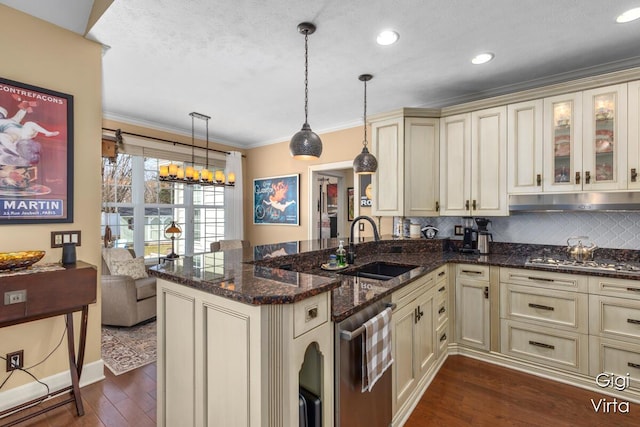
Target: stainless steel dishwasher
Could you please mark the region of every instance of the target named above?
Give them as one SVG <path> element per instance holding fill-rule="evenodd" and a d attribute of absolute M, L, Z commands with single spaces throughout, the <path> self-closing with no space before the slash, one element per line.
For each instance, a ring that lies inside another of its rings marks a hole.
<path fill-rule="evenodd" d="M 391 425 L 392 419 L 392 387 L 391 368 L 387 369 L 383 375 L 375 384 L 370 392 L 362 392 L 362 355 L 363 347 L 362 338 L 363 324 L 391 305 L 391 299 L 388 297 L 369 306 L 338 323 L 335 328 L 335 341 L 336 345 L 335 358 L 335 423 L 336 427 L 387 427 Z"/>

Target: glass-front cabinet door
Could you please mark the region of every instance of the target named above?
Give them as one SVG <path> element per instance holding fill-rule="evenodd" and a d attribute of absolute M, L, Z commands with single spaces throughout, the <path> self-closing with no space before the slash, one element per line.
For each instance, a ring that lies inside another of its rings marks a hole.
<path fill-rule="evenodd" d="M 627 158 L 627 84 L 622 84 L 585 91 L 583 93 L 583 124 L 584 128 L 583 141 L 583 152 L 584 190 L 614 190 L 627 188 L 626 162 Z"/>
<path fill-rule="evenodd" d="M 578 92 L 569 94 L 551 97 L 544 99 L 544 129 L 545 135 L 543 192 L 569 192 L 582 190 L 582 92 Z"/>

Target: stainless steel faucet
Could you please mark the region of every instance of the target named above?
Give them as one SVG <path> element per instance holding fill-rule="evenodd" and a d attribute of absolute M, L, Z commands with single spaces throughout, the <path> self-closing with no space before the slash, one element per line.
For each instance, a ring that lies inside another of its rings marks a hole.
<path fill-rule="evenodd" d="M 375 242 L 380 241 L 380 238 L 377 227 L 374 220 L 370 217 L 366 216 L 357 216 L 353 221 L 351 225 L 350 232 L 349 247 L 349 251 L 347 255 L 347 260 L 349 264 L 353 264 L 355 261 L 355 256 L 354 233 L 354 228 L 357 222 L 361 220 L 367 220 L 371 225 L 373 229 L 374 236 Z"/>

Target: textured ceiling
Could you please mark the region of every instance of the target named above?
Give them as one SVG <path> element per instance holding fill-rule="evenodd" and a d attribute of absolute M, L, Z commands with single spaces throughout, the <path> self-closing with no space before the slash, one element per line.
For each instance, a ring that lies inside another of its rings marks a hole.
<path fill-rule="evenodd" d="M 616 25 L 615 16 L 627 9 L 640 6 L 640 0 L 597 1 L 593 0 L 458 0 L 440 1 L 418 0 L 235 0 L 115 0 L 86 36 L 109 47 L 103 58 L 103 109 L 106 117 L 167 130 L 190 134 L 191 122 L 188 112 L 195 111 L 211 116 L 209 139 L 241 147 L 250 147 L 289 139 L 304 122 L 304 37 L 295 29 L 300 22 L 309 21 L 317 25 L 317 32 L 309 37 L 309 123 L 316 133 L 362 124 L 363 86 L 357 76 L 366 72 L 375 76 L 368 86 L 368 114 L 373 114 L 403 107 L 440 107 L 509 92 L 640 65 L 640 21 Z M 26 10 L 26 5 L 39 3 L 37 10 L 44 11 L 46 3 L 77 10 L 78 0 L 22 1 L 0 1 L 13 7 Z M 392 28 L 400 33 L 400 41 L 392 46 L 377 46 L 375 36 L 383 28 Z M 480 66 L 470 64 L 471 57 L 484 50 L 496 53 L 493 62 Z M 47 14 L 24 10 L 45 19 Z M 73 29 L 52 19 L 53 23 Z"/>

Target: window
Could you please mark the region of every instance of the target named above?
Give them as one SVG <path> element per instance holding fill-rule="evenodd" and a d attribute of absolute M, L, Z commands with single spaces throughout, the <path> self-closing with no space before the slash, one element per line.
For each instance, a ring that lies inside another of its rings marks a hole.
<path fill-rule="evenodd" d="M 134 249 L 137 255 L 150 259 L 161 257 L 172 251 L 172 240 L 164 235 L 164 230 L 173 219 L 183 229 L 182 234 L 174 240 L 175 252 L 182 255 L 209 251 L 210 243 L 222 239 L 224 235 L 224 188 L 162 182 L 158 180 L 159 166 L 169 164 L 170 160 L 125 153 L 119 153 L 115 162 L 111 163 L 108 159 L 103 159 L 102 167 L 103 175 L 102 202 L 102 224 L 103 236 L 106 224 L 110 226 L 115 246 Z"/>

